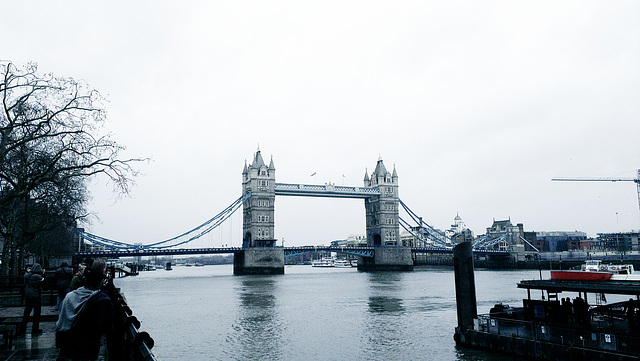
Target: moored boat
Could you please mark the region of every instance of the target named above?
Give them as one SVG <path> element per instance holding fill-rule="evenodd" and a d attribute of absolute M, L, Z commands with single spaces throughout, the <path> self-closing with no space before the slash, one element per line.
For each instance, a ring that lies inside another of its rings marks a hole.
<path fill-rule="evenodd" d="M 605 264 L 598 260 L 589 260 L 578 269 L 555 271 L 550 271 L 551 276 L 551 280 L 580 281 L 640 281 L 640 274 L 634 274 L 634 267 L 630 264 Z"/>
<path fill-rule="evenodd" d="M 335 266 L 333 258 L 322 258 L 320 259 L 311 261 L 312 267 L 333 267 Z"/>
<path fill-rule="evenodd" d="M 609 281 L 590 281 L 582 279 L 545 279 L 520 281 L 516 286 L 527 291 L 522 307 L 513 308 L 503 304 L 497 304 L 486 314 L 477 314 L 472 248 L 470 244 L 462 243 L 454 248 L 456 295 L 458 322 L 454 335 L 457 345 L 467 346 L 534 359 L 557 361 L 572 361 L 576 360 L 593 361 L 608 360 L 629 361 L 640 360 L 640 282 L 614 281 L 613 276 L 629 277 L 634 275 L 609 273 Z M 575 270 L 566 272 L 597 275 L 602 271 Z M 608 304 L 605 295 L 615 295 L 614 299 L 628 299 Z M 539 293 L 531 291 L 541 291 L 541 300 L 534 296 Z"/>
<path fill-rule="evenodd" d="M 581 281 L 606 281 L 610 280 L 613 275 L 612 273 L 604 272 L 588 272 L 576 270 L 556 271 L 550 271 L 551 279 L 552 280 Z"/>

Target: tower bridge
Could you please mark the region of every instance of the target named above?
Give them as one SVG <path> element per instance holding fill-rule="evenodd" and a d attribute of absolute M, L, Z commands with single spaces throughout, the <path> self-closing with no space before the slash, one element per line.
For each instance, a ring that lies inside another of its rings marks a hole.
<path fill-rule="evenodd" d="M 275 177 L 276 170 L 272 156 L 267 166 L 258 148 L 250 164 L 245 163 L 242 175 L 243 194 L 251 194 L 250 198 L 243 206 L 243 243 L 244 253 L 234 255 L 235 272 L 240 274 L 251 273 L 275 273 L 284 272 L 284 255 L 282 250 L 274 248 L 276 240 L 274 227 L 276 195 L 287 196 L 312 197 L 351 198 L 364 200 L 366 216 L 366 234 L 368 247 L 374 247 L 373 257 L 361 257 L 358 268 L 364 270 L 411 270 L 413 266 L 410 248 L 399 246 L 400 234 L 398 184 L 398 176 L 394 165 L 392 173 L 387 170 L 381 158 L 378 159 L 375 169 L 370 175 L 365 172 L 363 187 L 345 186 L 337 186 L 331 183 L 323 185 L 311 185 L 276 183 Z"/>
<path fill-rule="evenodd" d="M 380 157 L 372 173 L 365 172 L 362 186 L 346 186 L 329 183 L 322 185 L 276 183 L 276 170 L 272 156 L 267 166 L 258 148 L 250 164 L 246 162 L 242 173 L 242 195 L 223 211 L 196 228 L 167 240 L 146 245 L 125 243 L 108 239 L 79 230 L 77 231 L 83 239 L 105 248 L 100 252 L 79 252 L 75 256 L 108 257 L 234 253 L 234 274 L 273 274 L 284 273 L 284 258 L 297 254 L 316 251 L 328 251 L 354 254 L 358 256 L 358 270 L 409 270 L 413 269 L 412 253 L 451 253 L 456 242 L 426 223 L 410 209 L 399 197 L 398 175 L 395 166 L 389 173 Z M 274 220 L 276 196 L 347 198 L 364 200 L 365 209 L 366 247 L 276 247 Z M 194 248 L 182 248 L 218 227 L 242 206 L 243 224 L 242 247 Z M 404 247 L 400 241 L 400 226 L 409 232 L 423 247 Z M 496 243 L 489 241 L 473 243 L 474 252 L 489 254 L 509 254 L 505 252 L 496 252 L 491 247 Z M 408 221 L 400 218 L 398 212 L 402 209 L 409 215 Z"/>

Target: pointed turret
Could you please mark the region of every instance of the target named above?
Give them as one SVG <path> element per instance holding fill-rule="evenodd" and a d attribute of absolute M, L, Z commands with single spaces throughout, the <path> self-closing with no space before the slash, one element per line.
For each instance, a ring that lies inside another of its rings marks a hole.
<path fill-rule="evenodd" d="M 366 187 L 370 187 L 371 184 L 370 179 L 368 174 L 368 170 L 365 168 L 364 185 Z"/>
<path fill-rule="evenodd" d="M 251 165 L 251 167 L 255 169 L 259 169 L 263 166 L 265 166 L 263 158 L 262 158 L 260 150 L 258 148 L 258 150 L 255 154 L 253 162 Z"/>
<path fill-rule="evenodd" d="M 389 172 L 385 169 L 387 168 L 384 166 L 382 158 L 379 158 L 375 169 L 373 174 L 377 177 L 383 177 Z"/>
<path fill-rule="evenodd" d="M 267 171 L 270 178 L 275 178 L 275 166 L 273 160 L 273 156 L 271 156 L 270 163 Z"/>
<path fill-rule="evenodd" d="M 273 156 L 271 156 L 269 167 L 269 170 L 275 170 L 275 168 L 273 160 Z"/>

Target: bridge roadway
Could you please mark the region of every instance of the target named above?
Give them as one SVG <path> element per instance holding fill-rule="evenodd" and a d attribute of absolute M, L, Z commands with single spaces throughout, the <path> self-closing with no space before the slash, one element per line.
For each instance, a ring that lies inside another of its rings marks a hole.
<path fill-rule="evenodd" d="M 232 254 L 244 252 L 244 248 L 238 247 L 222 247 L 218 248 L 171 249 L 153 249 L 145 248 L 137 249 L 117 250 L 93 252 L 80 252 L 73 254 L 77 257 L 101 257 L 112 258 L 127 257 L 150 256 L 181 255 L 225 254 Z M 349 254 L 365 257 L 374 257 L 374 247 L 349 247 L 327 246 L 303 246 L 301 247 L 284 247 L 284 251 L 285 257 L 288 257 L 311 252 L 333 252 Z M 444 254 L 453 253 L 453 249 L 420 247 L 411 248 L 411 252 L 415 254 Z M 500 255 L 505 256 L 510 254 L 504 251 L 482 250 L 473 250 L 473 254 L 482 255 Z"/>

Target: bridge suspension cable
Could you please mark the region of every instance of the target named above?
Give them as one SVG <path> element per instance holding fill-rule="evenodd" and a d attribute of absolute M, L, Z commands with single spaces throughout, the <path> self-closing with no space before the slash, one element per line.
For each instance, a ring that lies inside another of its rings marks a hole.
<path fill-rule="evenodd" d="M 476 249 L 483 248 L 481 249 L 486 249 L 491 247 L 498 243 L 507 239 L 510 235 L 510 233 L 507 233 L 499 237 L 492 239 L 490 239 L 488 235 L 484 237 L 473 243 L 473 248 Z"/>
<path fill-rule="evenodd" d="M 408 222 L 399 217 L 400 225 L 420 241 L 431 247 L 451 250 L 458 242 L 445 235 L 444 233 L 436 229 L 425 222 L 418 216 L 401 200 L 398 201 L 409 216 L 419 226 L 411 226 Z"/>
<path fill-rule="evenodd" d="M 76 233 L 92 243 L 100 245 L 110 249 L 128 250 L 135 249 L 162 249 L 173 248 L 193 241 L 205 235 L 217 227 L 225 221 L 247 201 L 251 197 L 251 193 L 247 193 L 236 200 L 230 205 L 222 211 L 202 224 L 184 233 L 166 240 L 145 245 L 120 242 L 95 235 L 76 229 Z"/>

